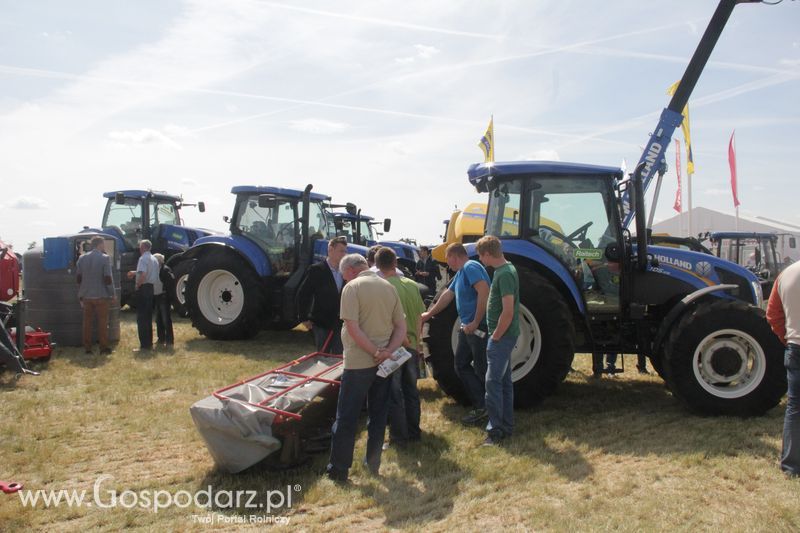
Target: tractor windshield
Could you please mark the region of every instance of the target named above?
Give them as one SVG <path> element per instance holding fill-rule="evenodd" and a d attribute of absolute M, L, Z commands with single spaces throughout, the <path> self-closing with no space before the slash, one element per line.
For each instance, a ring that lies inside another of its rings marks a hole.
<path fill-rule="evenodd" d="M 501 237 L 513 237 L 527 239 L 541 246 L 557 257 L 570 270 L 585 294 L 588 306 L 597 310 L 617 310 L 619 303 L 619 263 L 608 261 L 605 249 L 609 244 L 618 244 L 619 230 L 614 218 L 615 198 L 609 180 L 603 177 L 537 176 L 502 182 L 490 192 L 486 223 L 486 233 Z"/>
<path fill-rule="evenodd" d="M 138 245 L 139 240 L 142 238 L 143 218 L 142 200 L 134 198 L 125 198 L 124 203 L 120 204 L 116 203 L 115 198 L 110 198 L 107 203 L 103 219 L 102 227 L 118 231 L 128 247 L 135 249 Z"/>
<path fill-rule="evenodd" d="M 772 236 L 756 236 L 752 237 L 741 236 L 737 237 L 727 237 L 713 242 L 713 251 L 715 255 L 731 261 L 745 267 L 760 276 L 766 278 L 777 275 L 779 269 L 773 240 Z"/>
<path fill-rule="evenodd" d="M 259 194 L 240 195 L 235 213 L 234 228 L 242 235 L 255 242 L 269 257 L 273 271 L 277 274 L 287 274 L 293 272 L 297 257 L 295 243 L 299 241 L 297 200 L 277 197 L 268 207 L 259 207 Z"/>

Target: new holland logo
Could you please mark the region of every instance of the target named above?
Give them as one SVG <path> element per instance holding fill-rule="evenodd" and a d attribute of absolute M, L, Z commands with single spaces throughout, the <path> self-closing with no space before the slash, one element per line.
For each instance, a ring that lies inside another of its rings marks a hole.
<path fill-rule="evenodd" d="M 706 277 L 711 273 L 713 269 L 712 265 L 708 262 L 704 261 L 700 261 L 695 265 L 695 269 L 697 273 L 701 276 Z"/>

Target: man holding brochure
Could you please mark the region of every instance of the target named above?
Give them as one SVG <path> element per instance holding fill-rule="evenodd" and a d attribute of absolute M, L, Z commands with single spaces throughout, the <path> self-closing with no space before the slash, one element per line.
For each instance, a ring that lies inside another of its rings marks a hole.
<path fill-rule="evenodd" d="M 368 437 L 365 464 L 371 474 L 378 476 L 386 424 L 389 392 L 389 379 L 377 375 L 377 365 L 389 358 L 405 342 L 407 330 L 405 318 L 399 298 L 393 286 L 370 271 L 363 255 L 350 254 L 341 259 L 339 269 L 347 283 L 342 290 L 340 316 L 344 323 L 342 330 L 342 341 L 344 349 L 344 367 L 339 394 L 336 417 L 332 430 L 331 451 L 327 472 L 328 477 L 338 483 L 346 483 L 353 458 L 355 439 L 359 414 L 366 398 L 368 411 Z"/>

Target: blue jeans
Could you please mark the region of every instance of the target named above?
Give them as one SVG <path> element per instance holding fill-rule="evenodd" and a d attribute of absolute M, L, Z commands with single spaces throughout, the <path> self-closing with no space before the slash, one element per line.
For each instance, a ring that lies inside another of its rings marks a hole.
<path fill-rule="evenodd" d="M 487 365 L 487 345 L 488 335 L 483 338 L 473 335 L 468 335 L 460 330 L 456 351 L 454 357 L 455 371 L 464 386 L 466 393 L 474 408 L 482 410 L 485 406 L 485 381 Z"/>
<path fill-rule="evenodd" d="M 419 440 L 421 436 L 420 423 L 421 414 L 420 399 L 417 383 L 419 372 L 419 360 L 415 351 L 409 349 L 413 357 L 407 361 L 389 377 L 390 381 L 389 419 L 390 439 L 395 442 L 401 442 L 411 440 Z"/>
<path fill-rule="evenodd" d="M 159 344 L 163 343 L 170 345 L 174 345 L 174 332 L 171 314 L 171 306 L 168 295 L 164 292 L 154 296 L 154 308 L 156 324 L 157 338 Z"/>
<path fill-rule="evenodd" d="M 783 471 L 792 475 L 800 475 L 800 346 L 789 343 L 785 351 L 784 362 L 787 371 L 788 391 L 788 399 L 785 414 L 783 437 L 783 445 L 780 464 Z"/>
<path fill-rule="evenodd" d="M 325 344 L 332 330 L 333 334 L 325 352 L 330 354 L 339 355 L 343 354 L 343 347 L 341 337 L 341 326 L 338 326 L 331 329 L 324 328 L 313 324 L 312 326 L 312 330 L 314 337 L 317 351 L 321 351 Z"/>
<path fill-rule="evenodd" d="M 489 419 L 486 429 L 492 438 L 499 438 L 511 437 L 513 430 L 513 384 L 511 374 L 511 354 L 518 338 L 507 335 L 496 342 L 489 339 L 486 352 L 487 362 L 485 403 Z"/>
<path fill-rule="evenodd" d="M 338 399 L 336 419 L 332 427 L 331 450 L 327 472 L 342 479 L 346 479 L 353 460 L 355 440 L 359 416 L 365 400 L 367 401 L 368 415 L 367 425 L 368 437 L 365 463 L 374 474 L 379 471 L 387 417 L 389 389 L 389 380 L 377 376 L 375 367 L 363 369 L 344 369 Z"/>

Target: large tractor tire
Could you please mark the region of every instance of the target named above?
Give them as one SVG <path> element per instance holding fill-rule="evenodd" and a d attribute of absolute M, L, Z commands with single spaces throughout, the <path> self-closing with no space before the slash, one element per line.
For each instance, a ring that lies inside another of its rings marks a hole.
<path fill-rule="evenodd" d="M 195 264 L 193 260 L 185 260 L 176 264 L 172 269 L 175 279 L 175 283 L 173 288 L 174 292 L 170 297 L 174 311 L 179 316 L 184 318 L 189 316 L 185 295 L 188 278 Z"/>
<path fill-rule="evenodd" d="M 428 334 L 426 341 L 429 352 L 428 362 L 432 370 L 432 375 L 444 392 L 462 405 L 469 405 L 470 401 L 460 379 L 455 371 L 454 358 L 455 349 L 457 344 L 460 323 L 454 301 L 448 307 L 429 321 Z"/>
<path fill-rule="evenodd" d="M 520 335 L 511 356 L 515 407 L 522 408 L 534 406 L 556 391 L 559 384 L 566 378 L 574 358 L 574 327 L 569 309 L 558 291 L 546 280 L 534 272 L 518 268 L 521 284 Z M 428 344 L 430 353 L 429 361 L 433 369 L 434 377 L 445 392 L 464 404 L 466 396 L 454 369 L 454 352 L 457 343 L 459 323 L 453 303 L 448 309 L 440 313 L 430 324 Z"/>
<path fill-rule="evenodd" d="M 714 415 L 753 416 L 762 414 L 778 404 L 788 388 L 783 363 L 783 346 L 770 329 L 762 310 L 739 301 L 720 300 L 701 304 L 685 314 L 670 334 L 665 349 L 664 366 L 665 378 L 673 394 L 698 413 Z"/>
<path fill-rule="evenodd" d="M 262 329 L 265 296 L 258 276 L 248 264 L 237 255 L 225 250 L 213 250 L 198 259 L 187 281 L 185 293 L 186 303 L 193 326 L 202 334 L 209 338 L 217 340 L 227 340 L 246 339 L 254 336 Z"/>

